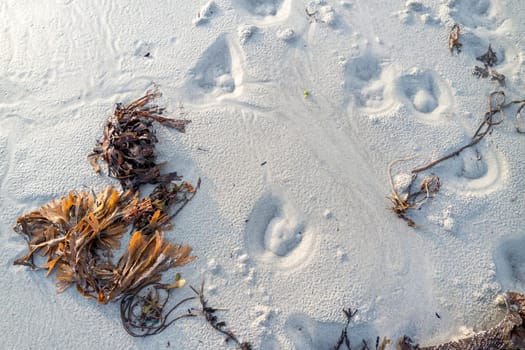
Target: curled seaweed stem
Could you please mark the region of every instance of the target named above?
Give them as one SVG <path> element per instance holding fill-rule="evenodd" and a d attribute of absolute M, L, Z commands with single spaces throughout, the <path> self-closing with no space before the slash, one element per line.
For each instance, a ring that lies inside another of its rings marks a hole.
<path fill-rule="evenodd" d="M 165 308 L 169 300 L 171 288 L 167 284 L 154 283 L 150 283 L 139 289 L 124 295 L 121 301 L 120 308 L 121 319 L 125 330 L 133 337 L 144 337 L 159 334 L 175 322 L 184 318 L 198 316 L 189 310 L 187 312 L 171 318 L 172 313 L 184 304 L 197 298 L 189 297 L 183 299 L 177 303 L 165 313 Z M 165 297 L 160 294 L 165 292 Z"/>

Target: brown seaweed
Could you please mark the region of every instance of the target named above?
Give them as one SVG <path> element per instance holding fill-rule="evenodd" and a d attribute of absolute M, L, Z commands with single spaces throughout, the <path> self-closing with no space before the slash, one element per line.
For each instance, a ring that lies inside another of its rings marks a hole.
<path fill-rule="evenodd" d="M 155 87 L 142 97 L 126 105 L 118 103 L 113 114 L 105 124 L 103 138 L 88 157 L 88 159 L 96 172 L 101 170 L 98 162 L 102 160 L 107 163 L 109 175 L 119 180 L 123 190 L 137 191 L 141 184 L 165 184 L 182 179 L 176 172 L 161 174 L 161 169 L 164 164 L 156 164 L 155 145 L 158 141 L 153 128 L 153 120 L 165 126 L 176 129 L 180 132 L 185 132 L 185 126 L 191 121 L 180 119 L 174 119 L 163 117 L 164 109 L 150 102 L 161 95 Z"/>
<path fill-rule="evenodd" d="M 44 206 L 40 210 L 34 211 L 19 218 L 14 230 L 25 238 L 28 243 L 28 253 L 14 262 L 15 265 L 26 265 L 37 268 L 47 268 L 47 276 L 56 270 L 57 288 L 60 293 L 74 284 L 83 296 L 97 298 L 100 303 L 106 303 L 149 284 L 159 282 L 163 271 L 188 263 L 196 257 L 190 256 L 191 246 L 171 244 L 163 238 L 161 231 L 155 231 L 151 236 L 145 236 L 139 231 L 135 232 L 126 251 L 115 265 L 112 260 L 113 250 L 120 248 L 120 240 L 127 230 L 129 213 L 134 210 L 134 197 L 129 192 L 121 193 L 112 187 L 108 187 L 96 196 L 89 192 L 71 192 L 67 195 Z M 39 255 L 45 257 L 45 263 L 40 267 L 35 263 L 34 258 Z"/>

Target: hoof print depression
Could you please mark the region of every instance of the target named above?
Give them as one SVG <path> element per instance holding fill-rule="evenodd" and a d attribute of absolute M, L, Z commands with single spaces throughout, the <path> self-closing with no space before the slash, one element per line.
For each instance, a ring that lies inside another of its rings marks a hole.
<path fill-rule="evenodd" d="M 281 197 L 272 193 L 267 193 L 258 200 L 253 208 L 247 223 L 245 237 L 246 245 L 248 253 L 257 261 L 270 264 L 277 267 L 286 269 L 294 266 L 301 262 L 308 256 L 312 241 L 311 234 L 305 222 L 295 208 Z"/>
<path fill-rule="evenodd" d="M 220 36 L 210 47 L 208 47 L 198 60 L 197 64 L 189 71 L 188 88 L 190 96 L 203 97 L 207 95 L 218 97 L 226 94 L 230 94 L 234 92 L 238 83 L 235 78 L 238 76 L 234 58 L 231 51 L 229 44 L 224 36 Z"/>
<path fill-rule="evenodd" d="M 423 70 L 417 68 L 413 68 L 406 74 L 398 78 L 396 86 L 397 93 L 408 109 L 414 111 L 417 115 L 423 119 L 435 120 L 440 117 L 441 113 L 445 112 L 452 103 L 453 98 L 449 87 L 438 75 L 431 71 Z"/>
<path fill-rule="evenodd" d="M 260 17 L 276 16 L 279 11 L 283 5 L 284 0 L 237 0 L 236 3 L 242 8 L 246 10 L 249 14 Z"/>
<path fill-rule="evenodd" d="M 521 290 L 525 289 L 525 257 L 522 252 L 525 250 L 525 236 L 508 239 L 502 242 L 496 251 L 494 258 L 497 272 L 497 276 L 499 276 L 499 281 L 504 290 Z"/>

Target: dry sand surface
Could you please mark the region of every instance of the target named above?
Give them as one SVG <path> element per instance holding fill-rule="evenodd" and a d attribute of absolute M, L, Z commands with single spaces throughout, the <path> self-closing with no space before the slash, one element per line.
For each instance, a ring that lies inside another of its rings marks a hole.
<path fill-rule="evenodd" d="M 418 181 L 431 174 L 440 177 L 441 187 L 437 195 L 409 214 L 418 227 L 413 228 L 389 210 L 391 189 L 386 171 L 391 161 L 417 154 L 416 158 L 395 164 L 393 184 L 400 194 L 410 179 L 410 171 L 467 144 L 487 111 L 487 98 L 492 91 L 504 90 L 508 101 L 525 98 L 525 2 L 521 0 L 409 0 L 213 0 L 209 1 L 5 0 L 0 2 L 0 281 L 0 349 L 234 349 L 201 318 L 182 319 L 159 335 L 141 339 L 128 336 L 121 324 L 118 303 L 100 305 L 79 295 L 73 287 L 57 295 L 54 278 L 12 263 L 28 249 L 23 239 L 11 230 L 18 217 L 72 190 L 99 190 L 110 184 L 119 186 L 116 180 L 94 173 L 87 159 L 117 102 L 131 102 L 155 83 L 164 96 L 157 102 L 173 116 L 192 120 L 184 134 L 157 125 L 159 161 L 167 161 L 166 171 L 177 171 L 193 184 L 201 177 L 202 185 L 194 199 L 176 218 L 174 228 L 165 234 L 170 241 L 191 245 L 198 259 L 177 270 L 194 287 L 205 281 L 205 292 L 210 304 L 225 309 L 219 315 L 242 340 L 251 342 L 254 349 L 333 349 L 346 321 L 342 308 L 359 308 L 348 331 L 353 345 L 364 339 L 374 348 L 377 335 L 395 339 L 405 334 L 421 344 L 435 344 L 494 325 L 500 318 L 494 298 L 505 289 L 525 292 L 525 135 L 516 132 L 516 107 L 509 107 L 500 123 L 476 145 L 419 175 Z M 498 60 L 493 68 L 506 77 L 504 86 L 488 78 L 478 78 L 471 73 L 491 43 Z M 461 53 L 449 53 L 449 31 L 456 22 L 460 27 Z M 177 296 L 192 295 L 188 286 L 175 291 Z"/>

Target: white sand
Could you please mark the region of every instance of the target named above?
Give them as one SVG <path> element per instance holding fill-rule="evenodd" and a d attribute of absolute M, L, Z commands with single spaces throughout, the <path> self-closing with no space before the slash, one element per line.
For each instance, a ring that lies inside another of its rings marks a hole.
<path fill-rule="evenodd" d="M 18 216 L 74 189 L 100 189 L 114 181 L 94 173 L 86 160 L 116 102 L 128 102 L 144 93 L 155 81 L 164 95 L 160 102 L 175 116 L 182 115 L 193 121 L 183 135 L 159 126 L 159 157 L 194 183 L 202 177 L 201 191 L 176 219 L 176 227 L 166 235 L 170 240 L 191 245 L 199 259 L 180 270 L 195 287 L 204 279 L 210 304 L 229 309 L 220 315 L 242 340 L 251 341 L 256 349 L 332 349 L 344 323 L 343 307 L 360 308 L 350 331 L 354 344 L 365 338 L 373 344 L 377 335 L 396 339 L 405 333 L 422 344 L 433 344 L 461 335 L 461 327 L 478 330 L 496 323 L 494 297 L 506 288 L 525 292 L 525 188 L 523 184 L 525 137 L 514 131 L 514 110 L 507 112 L 503 123 L 476 146 L 430 170 L 443 181 L 437 197 L 411 216 L 421 227 L 413 230 L 389 211 L 387 166 L 391 160 L 417 154 L 419 158 L 395 166 L 395 174 L 409 171 L 468 142 L 487 108 L 486 95 L 498 88 L 498 83 L 471 75 L 476 59 L 492 43 L 500 61 L 495 68 L 507 76 L 507 99 L 524 98 L 525 4 L 522 0 L 365 1 L 249 0 L 177 1 L 2 1 L 0 5 L 0 273 L 0 349 L 232 349 L 202 319 L 182 320 L 159 335 L 144 339 L 130 338 L 121 325 L 117 303 L 101 306 L 70 289 L 57 295 L 53 279 L 12 263 L 27 249 L 24 241 L 11 230 Z M 462 54 L 448 54 L 448 32 L 455 21 L 461 25 Z"/>

